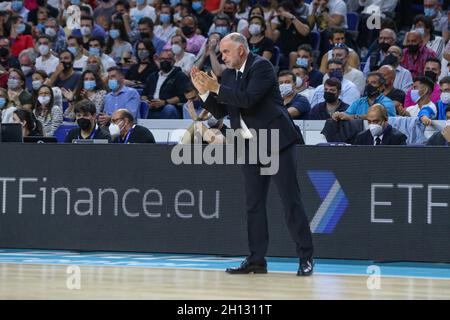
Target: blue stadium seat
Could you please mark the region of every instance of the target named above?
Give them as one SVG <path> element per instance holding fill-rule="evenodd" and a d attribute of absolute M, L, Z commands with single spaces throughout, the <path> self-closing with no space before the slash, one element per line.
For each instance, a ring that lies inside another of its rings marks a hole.
<path fill-rule="evenodd" d="M 353 31 L 357 31 L 359 26 L 359 20 L 360 18 L 358 13 L 354 12 L 349 12 L 351 13 L 347 13 L 347 18 L 348 30 Z"/>
<path fill-rule="evenodd" d="M 58 143 L 63 143 L 69 131 L 74 128 L 79 127 L 75 124 L 62 124 L 56 129 L 54 133 L 54 137 L 57 139 Z"/>
<path fill-rule="evenodd" d="M 143 119 L 147 119 L 149 109 L 149 105 L 146 102 L 142 101 L 140 105 L 140 118 Z"/>
<path fill-rule="evenodd" d="M 274 48 L 274 52 L 271 61 L 275 68 L 276 67 L 278 66 L 280 61 L 280 57 L 281 51 L 279 47 L 275 45 Z"/>
<path fill-rule="evenodd" d="M 311 34 L 311 45 L 314 51 L 315 51 L 319 50 L 320 46 L 320 33 L 316 31 L 312 31 Z"/>

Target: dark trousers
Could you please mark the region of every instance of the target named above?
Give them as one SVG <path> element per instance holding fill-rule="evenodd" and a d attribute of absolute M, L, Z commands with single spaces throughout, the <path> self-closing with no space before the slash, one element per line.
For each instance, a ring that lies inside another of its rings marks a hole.
<path fill-rule="evenodd" d="M 266 202 L 270 180 L 273 179 L 275 183 L 282 201 L 285 215 L 285 220 L 291 236 L 295 242 L 297 254 L 300 259 L 306 259 L 312 257 L 313 251 L 312 235 L 301 197 L 300 189 L 297 177 L 297 154 L 295 144 L 280 152 L 279 159 L 279 170 L 277 174 L 272 176 L 268 176 L 260 175 L 260 165 L 243 165 L 242 168 L 245 184 L 246 197 L 248 237 L 250 253 L 248 260 L 255 263 L 262 263 L 267 252 L 269 239 L 266 208 Z"/>

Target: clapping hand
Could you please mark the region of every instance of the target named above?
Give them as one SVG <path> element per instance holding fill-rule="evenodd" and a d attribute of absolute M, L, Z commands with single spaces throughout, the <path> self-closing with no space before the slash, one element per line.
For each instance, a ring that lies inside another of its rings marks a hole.
<path fill-rule="evenodd" d="M 64 87 L 61 87 L 61 90 L 64 97 L 70 102 L 72 102 L 74 98 L 74 93 L 73 91 L 69 89 L 65 89 Z"/>

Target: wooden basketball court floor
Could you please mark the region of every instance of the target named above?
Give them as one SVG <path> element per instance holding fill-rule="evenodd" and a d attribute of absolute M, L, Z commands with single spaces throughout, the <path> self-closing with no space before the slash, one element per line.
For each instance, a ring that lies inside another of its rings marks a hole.
<path fill-rule="evenodd" d="M 295 276 L 296 264 L 295 259 L 269 258 L 269 273 L 265 275 L 229 275 L 224 272 L 225 267 L 237 265 L 241 258 L 232 258 L 192 255 L 101 253 L 88 253 L 18 250 L 0 250 L 0 299 L 195 299 L 203 300 L 216 299 L 365 299 L 450 299 L 450 265 L 440 264 L 414 264 L 400 263 L 375 265 L 371 262 L 353 261 L 318 260 L 314 277 L 303 278 Z"/>

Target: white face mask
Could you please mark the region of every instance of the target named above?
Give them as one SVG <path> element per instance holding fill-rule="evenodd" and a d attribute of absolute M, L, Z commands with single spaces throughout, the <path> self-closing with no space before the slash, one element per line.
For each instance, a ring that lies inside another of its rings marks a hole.
<path fill-rule="evenodd" d="M 296 87 L 300 88 L 303 84 L 303 79 L 301 77 L 297 76 L 296 79 Z"/>
<path fill-rule="evenodd" d="M 381 125 L 377 124 L 370 124 L 369 127 L 369 129 L 373 137 L 377 137 L 381 135 L 383 131 L 383 129 Z"/>
<path fill-rule="evenodd" d="M 284 97 L 290 94 L 293 90 L 292 84 L 281 84 L 279 85 L 281 96 Z"/>
<path fill-rule="evenodd" d="M 32 86 L 34 90 L 38 90 L 42 85 L 42 81 L 38 80 L 34 81 L 32 81 Z"/>
<path fill-rule="evenodd" d="M 441 101 L 445 104 L 450 104 L 450 93 L 446 92 L 443 92 L 441 95 Z"/>
<path fill-rule="evenodd" d="M 50 50 L 49 46 L 45 45 L 40 45 L 38 48 L 40 54 L 45 56 L 46 55 L 48 54 Z"/>
<path fill-rule="evenodd" d="M 46 106 L 50 101 L 50 97 L 48 96 L 39 96 L 38 99 L 39 103 L 44 106 Z"/>
<path fill-rule="evenodd" d="M 120 126 L 119 128 L 118 124 L 111 123 L 109 127 L 109 131 L 111 136 L 114 137 L 116 137 L 120 135 L 120 130 L 121 132 Z"/>
<path fill-rule="evenodd" d="M 255 24 L 251 24 L 248 29 L 249 33 L 253 36 L 257 35 L 261 33 L 261 25 Z"/>
<path fill-rule="evenodd" d="M 176 44 L 175 44 L 173 45 L 172 46 L 172 52 L 176 55 L 180 54 L 181 53 L 183 49 L 181 48 L 182 47 Z"/>
<path fill-rule="evenodd" d="M 90 27 L 84 26 L 83 28 L 82 26 L 80 30 L 82 35 L 85 36 L 85 37 L 90 35 L 91 34 L 91 30 Z"/>

